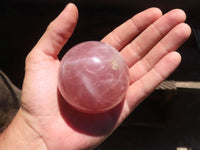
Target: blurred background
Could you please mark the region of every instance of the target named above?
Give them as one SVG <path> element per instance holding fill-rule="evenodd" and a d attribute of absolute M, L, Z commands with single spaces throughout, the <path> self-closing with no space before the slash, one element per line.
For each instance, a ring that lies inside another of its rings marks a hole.
<path fill-rule="evenodd" d="M 68 2 L 72 2 L 76 4 L 79 10 L 79 21 L 73 35 L 67 44 L 59 55 L 60 59 L 69 48 L 78 43 L 89 40 L 101 40 L 104 36 L 126 20 L 141 11 L 150 7 L 159 7 L 164 13 L 175 8 L 181 8 L 187 13 L 187 23 L 192 27 L 192 34 L 189 40 L 178 50 L 181 54 L 183 58 L 181 65 L 167 80 L 180 81 L 186 82 L 193 81 L 197 86 L 197 88 L 189 87 L 169 88 L 168 86 L 171 82 L 167 84 L 164 88 L 155 90 L 150 97 L 145 100 L 140 106 L 136 108 L 130 117 L 118 128 L 116 132 L 97 148 L 99 150 L 108 150 L 113 149 L 117 150 L 125 149 L 130 150 L 134 149 L 139 150 L 181 150 L 181 148 L 185 150 L 199 150 L 200 148 L 200 99 L 200 90 L 198 85 L 200 81 L 200 1 L 196 0 L 127 0 L 120 1 L 112 0 L 72 0 L 71 1 L 63 0 L 0 0 L 0 68 L 20 90 L 21 89 L 24 75 L 25 60 L 26 56 L 37 42 L 45 30 L 47 26 L 62 10 Z"/>

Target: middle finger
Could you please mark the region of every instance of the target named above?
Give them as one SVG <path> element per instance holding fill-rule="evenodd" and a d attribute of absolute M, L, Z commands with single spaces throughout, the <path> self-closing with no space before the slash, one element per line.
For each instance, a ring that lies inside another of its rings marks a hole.
<path fill-rule="evenodd" d="M 185 21 L 186 17 L 185 12 L 179 9 L 175 9 L 167 13 L 160 18 L 152 24 L 134 40 L 123 49 L 121 51 L 122 56 L 124 57 L 129 67 L 130 67 L 134 64 L 144 56 L 146 55 L 151 48 L 155 45 L 175 26 L 180 23 Z"/>

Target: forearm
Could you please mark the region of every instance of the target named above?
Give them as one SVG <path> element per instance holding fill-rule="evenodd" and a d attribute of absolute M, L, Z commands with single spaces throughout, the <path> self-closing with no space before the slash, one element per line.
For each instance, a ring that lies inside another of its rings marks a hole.
<path fill-rule="evenodd" d="M 20 109 L 19 111 L 11 123 L 8 127 L 0 136 L 0 149 L 3 150 L 45 150 L 47 149 L 41 137 L 39 137 L 37 133 L 26 123 L 21 114 L 21 113 Z"/>

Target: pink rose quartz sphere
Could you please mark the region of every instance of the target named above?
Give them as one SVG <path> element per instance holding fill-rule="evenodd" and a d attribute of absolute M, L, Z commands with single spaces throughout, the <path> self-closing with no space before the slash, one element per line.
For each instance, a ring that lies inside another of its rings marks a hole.
<path fill-rule="evenodd" d="M 102 42 L 94 41 L 87 41 L 79 44 L 71 48 L 64 56 L 61 61 L 58 77 L 58 87 L 60 92 L 63 97 L 71 106 L 80 111 L 87 113 L 100 113 L 109 110 L 114 107 L 118 104 L 124 99 L 127 89 L 129 85 L 129 70 L 127 65 L 125 61 L 119 52 L 114 48 L 109 45 Z"/>

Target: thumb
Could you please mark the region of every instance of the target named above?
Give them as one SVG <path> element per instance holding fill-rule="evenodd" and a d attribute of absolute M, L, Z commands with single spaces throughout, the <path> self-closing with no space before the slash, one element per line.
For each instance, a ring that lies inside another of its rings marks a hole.
<path fill-rule="evenodd" d="M 56 57 L 59 53 L 62 48 L 66 43 L 72 34 L 77 23 L 78 17 L 78 10 L 76 6 L 74 4 L 70 3 L 65 7 L 65 8 L 59 15 L 56 19 L 51 22 L 47 28 L 46 31 L 36 45 L 33 50 L 41 52 L 49 56 Z"/>

